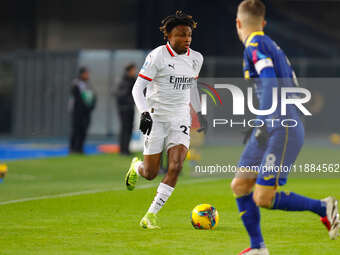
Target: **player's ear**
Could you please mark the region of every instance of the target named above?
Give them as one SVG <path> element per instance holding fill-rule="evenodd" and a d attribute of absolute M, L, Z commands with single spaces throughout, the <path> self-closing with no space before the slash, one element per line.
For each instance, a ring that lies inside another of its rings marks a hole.
<path fill-rule="evenodd" d="M 172 37 L 172 31 L 169 33 L 168 33 L 167 37 L 168 41 L 170 41 Z"/>
<path fill-rule="evenodd" d="M 241 23 L 239 18 L 236 18 L 236 25 L 238 29 L 241 29 Z"/>
<path fill-rule="evenodd" d="M 263 28 L 267 25 L 267 21 L 265 20 L 263 20 L 262 24 Z"/>

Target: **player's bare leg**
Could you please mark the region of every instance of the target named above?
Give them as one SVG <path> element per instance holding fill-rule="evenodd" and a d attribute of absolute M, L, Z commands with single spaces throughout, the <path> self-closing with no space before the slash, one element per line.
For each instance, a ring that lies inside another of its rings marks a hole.
<path fill-rule="evenodd" d="M 125 178 L 125 183 L 128 190 L 133 190 L 135 187 L 137 182 L 138 176 L 141 176 L 148 180 L 153 180 L 157 175 L 160 168 L 161 154 L 162 156 L 161 152 L 156 154 L 148 155 L 144 155 L 144 161 L 139 160 L 137 157 L 133 158 L 128 171 Z"/>
<path fill-rule="evenodd" d="M 162 153 L 157 153 L 159 154 L 145 155 L 144 156 L 144 160 L 138 165 L 138 169 L 135 170 L 137 170 L 139 175 L 144 177 L 145 179 L 149 180 L 153 180 L 158 174 L 160 167 L 160 165 Z"/>
<path fill-rule="evenodd" d="M 175 187 L 179 175 L 182 169 L 184 161 L 186 157 L 188 150 L 184 145 L 177 145 L 173 147 L 171 147 L 168 151 L 168 171 L 164 178 L 163 177 L 162 183 L 166 184 L 172 187 Z"/>
<path fill-rule="evenodd" d="M 271 208 L 272 206 L 273 200 L 275 196 L 276 190 L 277 192 L 277 188 L 275 185 L 274 187 L 270 186 L 262 186 L 256 185 L 254 190 L 253 199 L 256 205 L 263 208 Z"/>
<path fill-rule="evenodd" d="M 185 160 L 188 149 L 183 145 L 176 145 L 168 150 L 168 172 L 158 187 L 157 193 L 146 214 L 141 221 L 140 225 L 144 228 L 152 229 L 159 228 L 157 221 L 156 215 L 159 211 L 164 205 L 172 193 L 177 182 L 178 177 L 182 169 L 184 160 Z"/>
<path fill-rule="evenodd" d="M 238 197 L 246 195 L 252 192 L 253 188 L 255 184 L 256 180 L 255 178 L 237 177 L 235 177 L 231 183 L 231 188 L 235 196 Z"/>

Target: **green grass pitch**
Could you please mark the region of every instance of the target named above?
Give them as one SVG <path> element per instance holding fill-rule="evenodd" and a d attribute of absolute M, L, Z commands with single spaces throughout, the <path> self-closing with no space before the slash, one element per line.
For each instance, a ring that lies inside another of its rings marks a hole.
<path fill-rule="evenodd" d="M 249 246 L 248 238 L 238 214 L 236 204 L 229 186 L 230 179 L 218 178 L 200 178 L 192 176 L 187 164 L 173 194 L 159 214 L 159 218 L 162 229 L 153 231 L 141 229 L 138 224 L 153 199 L 160 178 L 150 182 L 142 180 L 138 183 L 138 188 L 131 192 L 126 190 L 124 184 L 124 175 L 131 159 L 114 155 L 98 155 L 85 157 L 79 156 L 10 162 L 8 175 L 4 183 L 0 184 L 0 255 L 61 255 L 138 254 L 148 255 L 153 254 L 185 255 L 196 254 L 236 254 Z M 278 255 L 321 254 L 340 254 L 340 240 L 330 241 L 326 229 L 320 223 L 318 217 L 308 212 L 293 212 L 271 211 L 263 209 L 261 222 L 266 244 L 272 254 Z M 331 195 L 340 198 L 340 178 L 311 178 L 291 178 L 283 189 L 297 192 L 315 198 L 321 198 Z M 215 231 L 196 230 L 191 226 L 190 215 L 192 208 L 200 203 L 209 203 L 214 205 L 220 213 L 220 223 Z M 298 162 L 302 163 L 317 159 L 321 163 L 339 161 L 339 150 L 305 147 L 300 156 Z M 225 156 L 233 164 L 237 162 L 241 151 L 241 147 L 224 148 Z"/>

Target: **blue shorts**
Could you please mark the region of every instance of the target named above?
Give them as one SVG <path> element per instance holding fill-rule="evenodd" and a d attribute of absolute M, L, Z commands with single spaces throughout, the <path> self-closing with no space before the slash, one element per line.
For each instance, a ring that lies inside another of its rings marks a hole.
<path fill-rule="evenodd" d="M 264 186 L 280 186 L 286 184 L 289 172 L 299 153 L 303 145 L 304 139 L 304 125 L 299 121 L 297 126 L 295 127 L 278 128 L 273 130 L 270 134 L 267 145 L 264 147 L 259 146 L 253 132 L 241 156 L 238 167 L 243 167 L 255 170 L 257 171 L 257 179 L 256 184 Z"/>

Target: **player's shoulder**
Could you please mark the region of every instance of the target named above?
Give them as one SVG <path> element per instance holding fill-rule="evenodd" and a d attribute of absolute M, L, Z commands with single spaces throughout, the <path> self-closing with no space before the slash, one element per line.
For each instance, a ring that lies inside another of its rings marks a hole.
<path fill-rule="evenodd" d="M 155 48 L 148 53 L 148 57 L 156 58 L 158 57 L 162 57 L 164 53 L 165 45 L 160 45 L 162 46 L 159 46 Z"/>
<path fill-rule="evenodd" d="M 255 32 L 249 36 L 245 43 L 245 48 L 248 49 L 252 50 L 252 49 L 256 48 L 260 49 L 265 47 L 274 43 L 271 38 L 262 32 Z"/>
<path fill-rule="evenodd" d="M 200 62 L 202 63 L 204 59 L 203 55 L 201 53 L 190 48 L 189 51 L 190 51 L 189 56 L 190 54 L 192 58 L 196 59 Z"/>

